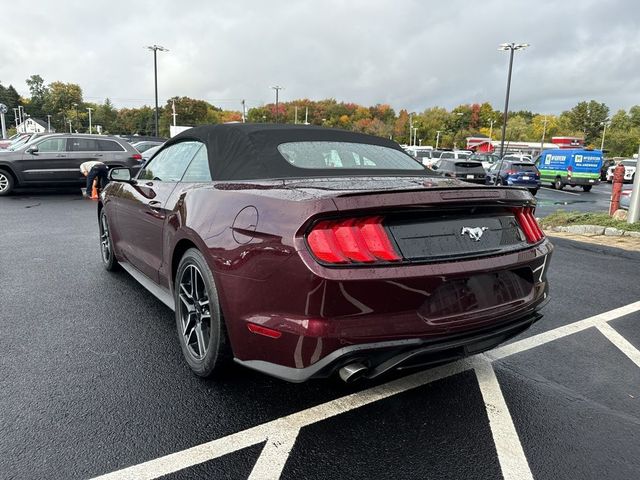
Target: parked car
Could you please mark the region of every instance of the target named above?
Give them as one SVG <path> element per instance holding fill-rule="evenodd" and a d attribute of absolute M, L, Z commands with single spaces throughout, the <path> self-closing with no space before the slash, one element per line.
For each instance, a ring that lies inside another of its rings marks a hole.
<path fill-rule="evenodd" d="M 603 163 L 600 172 L 600 180 L 602 181 L 606 181 L 607 179 L 607 173 L 609 168 L 613 165 L 615 165 L 615 161 L 612 159 L 603 159 Z"/>
<path fill-rule="evenodd" d="M 165 142 L 161 141 L 139 141 L 141 142 L 136 142 L 132 143 L 132 145 L 138 152 L 143 153 L 147 150 L 153 147 L 160 146 Z"/>
<path fill-rule="evenodd" d="M 346 382 L 359 377 L 373 378 L 398 367 L 421 366 L 487 350 L 528 328 L 541 317 L 539 310 L 548 297 L 547 273 L 552 247 L 534 220 L 534 199 L 525 191 L 474 186 L 451 179 L 439 178 L 409 157 L 394 141 L 353 132 L 306 126 L 235 123 L 195 127 L 170 139 L 134 178 L 128 168 L 111 169 L 111 180 L 98 204 L 101 257 L 107 271 L 122 267 L 174 311 L 178 337 L 186 361 L 196 375 L 207 376 L 218 373 L 230 358 L 247 367 L 293 382 L 339 374 Z"/>
<path fill-rule="evenodd" d="M 142 153 L 142 159 L 143 163 L 147 161 L 161 148 L 163 144 L 161 144 L 150 148 L 146 150 Z"/>
<path fill-rule="evenodd" d="M 464 151 L 455 150 L 453 151 L 443 151 L 440 157 L 442 159 L 447 159 L 466 160 L 470 158 L 471 154 L 470 152 Z"/>
<path fill-rule="evenodd" d="M 631 188 L 626 190 L 621 191 L 620 202 L 620 208 L 627 210 L 628 210 L 630 206 L 630 203 L 632 192 Z"/>
<path fill-rule="evenodd" d="M 426 166 L 429 166 L 433 163 L 431 162 L 433 149 L 432 147 L 413 146 L 409 146 L 404 149 L 407 153 Z"/>
<path fill-rule="evenodd" d="M 499 156 L 494 154 L 484 153 L 473 153 L 468 159 L 475 161 L 480 161 L 485 169 L 485 170 L 489 170 L 498 160 L 499 162 Z"/>
<path fill-rule="evenodd" d="M 486 184 L 486 172 L 481 162 L 466 160 L 457 160 L 449 158 L 444 158 L 444 154 L 439 161 L 431 167 L 435 171 L 443 176 L 457 178 L 463 181 L 471 183 Z"/>
<path fill-rule="evenodd" d="M 628 182 L 632 183 L 634 179 L 637 166 L 637 159 L 629 159 L 627 160 L 622 160 L 621 162 L 625 169 L 624 178 L 624 183 Z M 606 181 L 610 183 L 613 181 L 614 170 L 617 164 L 613 164 L 607 171 Z"/>
<path fill-rule="evenodd" d="M 504 160 L 494 164 L 489 170 L 486 179 L 488 185 L 492 185 L 519 186 L 528 188 L 532 195 L 536 195 L 541 184 L 539 171 L 533 163 L 529 162 L 514 161 L 508 160 Z"/>
<path fill-rule="evenodd" d="M 23 136 L 27 135 L 29 134 L 21 133 L 17 133 L 6 139 L 0 139 L 0 149 L 6 149 L 10 147 L 13 142 L 18 140 Z"/>
<path fill-rule="evenodd" d="M 536 158 L 535 164 L 540 173 L 542 183 L 550 183 L 554 188 L 559 190 L 568 185 L 574 187 L 580 185 L 585 192 L 589 192 L 592 188 L 592 186 L 600 183 L 600 172 L 603 160 L 601 152 L 597 150 L 575 149 L 552 149 L 542 151 L 540 155 Z"/>
<path fill-rule="evenodd" d="M 126 142 L 118 138 L 100 135 L 72 134 L 48 134 L 20 147 L 14 151 L 4 153 L 0 155 L 0 195 L 8 195 L 15 187 L 39 186 L 82 185 L 86 180 L 81 174 L 79 167 L 84 161 L 98 160 L 111 167 L 123 166 L 135 169 L 139 168 L 142 156 Z"/>
<path fill-rule="evenodd" d="M 533 162 L 533 159 L 531 155 L 519 153 L 514 153 L 510 154 L 507 154 L 503 156 L 503 160 L 511 161 L 528 162 Z"/>

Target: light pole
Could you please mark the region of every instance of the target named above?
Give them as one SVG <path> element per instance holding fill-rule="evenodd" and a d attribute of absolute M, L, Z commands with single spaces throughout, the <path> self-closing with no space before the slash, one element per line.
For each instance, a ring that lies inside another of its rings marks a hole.
<path fill-rule="evenodd" d="M 600 123 L 604 126 L 602 139 L 601 144 L 601 149 L 600 147 L 601 152 L 604 152 L 604 145 L 606 132 L 608 119 L 603 122 Z"/>
<path fill-rule="evenodd" d="M 89 128 L 89 134 L 92 134 L 92 118 L 91 113 L 93 109 L 94 108 L 87 107 L 88 112 Z"/>
<path fill-rule="evenodd" d="M 441 132 L 441 131 L 438 130 L 437 133 L 435 149 L 437 150 L 439 145 L 439 140 Z"/>
<path fill-rule="evenodd" d="M 73 133 L 72 130 L 72 123 L 71 119 L 68 120 L 69 126 L 69 133 Z"/>
<path fill-rule="evenodd" d="M 51 133 L 51 119 L 52 115 L 48 114 L 47 115 L 47 121 L 48 129 L 48 133 Z"/>
<path fill-rule="evenodd" d="M 275 92 L 275 107 L 276 105 L 275 123 L 277 124 L 279 120 L 279 91 L 285 88 L 277 85 L 271 87 Z"/>
<path fill-rule="evenodd" d="M 169 50 L 164 47 L 155 44 L 151 46 L 145 47 L 153 52 L 154 64 L 154 76 L 155 98 L 155 136 L 158 137 L 158 119 L 159 115 L 158 98 L 157 73 L 157 51 L 168 52 Z"/>
<path fill-rule="evenodd" d="M 77 109 L 78 105 L 77 103 L 73 103 L 73 105 L 75 113 L 75 121 L 76 127 L 77 128 L 78 121 L 78 111 Z M 78 130 L 76 129 L 76 131 Z"/>
<path fill-rule="evenodd" d="M 526 48 L 530 45 L 526 43 L 519 44 L 513 43 L 504 43 L 499 45 L 498 50 L 510 52 L 507 86 L 505 100 L 505 105 L 503 115 L 502 133 L 500 151 L 500 163 L 498 167 L 498 171 L 499 173 L 502 165 L 502 158 L 504 155 L 504 146 L 508 114 L 508 108 L 513 60 L 515 51 Z M 496 174 L 496 185 L 500 176 Z"/>
<path fill-rule="evenodd" d="M 412 142 L 413 128 L 413 120 L 412 122 L 413 113 L 410 113 L 409 116 L 409 136 L 408 145 L 410 146 Z"/>

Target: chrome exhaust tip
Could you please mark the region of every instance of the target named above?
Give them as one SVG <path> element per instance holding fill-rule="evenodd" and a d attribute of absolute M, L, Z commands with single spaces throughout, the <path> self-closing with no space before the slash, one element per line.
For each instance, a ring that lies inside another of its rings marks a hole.
<path fill-rule="evenodd" d="M 350 383 L 355 381 L 359 379 L 368 371 L 368 367 L 363 364 L 359 362 L 354 362 L 343 367 L 339 369 L 339 375 L 342 380 L 346 383 Z"/>

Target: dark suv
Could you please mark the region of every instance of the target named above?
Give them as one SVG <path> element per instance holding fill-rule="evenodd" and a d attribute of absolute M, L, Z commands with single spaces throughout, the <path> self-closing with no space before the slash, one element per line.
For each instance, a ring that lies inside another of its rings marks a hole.
<path fill-rule="evenodd" d="M 79 185 L 86 181 L 79 168 L 82 163 L 88 161 L 100 161 L 110 167 L 126 167 L 139 169 L 143 157 L 132 146 L 122 139 L 110 136 L 78 134 L 52 134 L 41 137 L 22 146 L 14 151 L 0 152 L 0 196 L 9 194 L 15 187 Z"/>

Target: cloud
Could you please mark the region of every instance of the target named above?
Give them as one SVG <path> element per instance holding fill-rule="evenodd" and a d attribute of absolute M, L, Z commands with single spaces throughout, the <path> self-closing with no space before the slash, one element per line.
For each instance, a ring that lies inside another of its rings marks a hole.
<path fill-rule="evenodd" d="M 157 54 L 160 103 L 174 95 L 201 98 L 227 109 L 239 109 L 243 97 L 250 107 L 274 100 L 271 85 L 282 84 L 281 99 L 330 97 L 364 104 L 387 103 L 417 112 L 436 105 L 452 108 L 458 104 L 487 101 L 502 109 L 509 54 L 497 51 L 497 44 L 510 41 L 531 43 L 531 48 L 515 54 L 510 108 L 557 114 L 581 100 L 595 99 L 608 104 L 614 110 L 638 104 L 640 56 L 637 35 L 640 25 L 640 5 L 631 0 L 596 1 L 570 0 L 566 2 L 486 0 L 482 2 L 390 1 L 286 0 L 204 1 L 179 2 L 166 0 L 135 2 L 116 0 L 98 6 L 93 2 L 31 0 L 28 9 L 15 2 L 3 6 L 3 48 L 0 52 L 0 79 L 4 85 L 12 83 L 22 95 L 29 95 L 24 80 L 38 72 L 47 82 L 57 80 L 81 84 L 86 100 L 99 101 L 109 96 L 118 107 L 153 103 L 153 55 L 143 46 L 160 43 L 171 51 Z"/>

